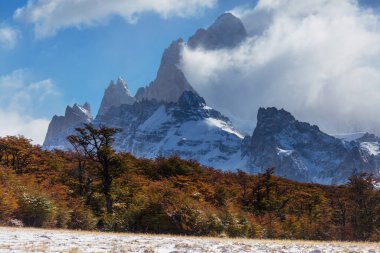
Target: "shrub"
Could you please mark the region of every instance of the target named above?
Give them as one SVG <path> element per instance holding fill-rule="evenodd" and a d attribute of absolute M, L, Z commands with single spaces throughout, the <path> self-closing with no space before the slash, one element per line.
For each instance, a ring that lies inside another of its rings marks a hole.
<path fill-rule="evenodd" d="M 26 226 L 42 227 L 50 221 L 55 211 L 55 206 L 47 197 L 43 196 L 37 194 L 23 193 L 19 199 L 19 208 L 18 210 L 20 218 Z"/>
<path fill-rule="evenodd" d="M 86 208 L 83 204 L 79 203 L 75 203 L 73 208 L 70 212 L 70 216 L 68 222 L 68 227 L 71 229 L 87 230 L 91 230 L 95 228 L 96 226 L 96 222 L 97 222 L 92 212 L 89 208 Z"/>

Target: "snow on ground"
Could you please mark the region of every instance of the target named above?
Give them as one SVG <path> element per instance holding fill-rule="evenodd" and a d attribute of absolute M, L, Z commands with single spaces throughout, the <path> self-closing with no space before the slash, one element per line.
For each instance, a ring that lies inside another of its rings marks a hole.
<path fill-rule="evenodd" d="M 271 252 L 304 252 L 311 253 L 334 252 L 357 252 L 376 253 L 380 252 L 380 243 L 351 243 L 329 242 L 283 241 L 256 240 L 207 238 L 168 236 L 158 236 L 152 235 L 81 232 L 61 230 L 50 230 L 7 228 L 0 228 L 0 252 L 4 253 L 11 252 L 64 252 L 73 253 L 84 252 L 88 253 L 97 252 L 115 252 L 170 253 L 221 252 L 225 253 L 252 252 L 262 253 Z"/>

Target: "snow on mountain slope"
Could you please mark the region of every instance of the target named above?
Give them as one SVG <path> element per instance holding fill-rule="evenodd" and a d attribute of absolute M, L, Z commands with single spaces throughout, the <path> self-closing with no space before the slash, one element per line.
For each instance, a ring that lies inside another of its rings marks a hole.
<path fill-rule="evenodd" d="M 124 105 L 118 108 L 112 108 L 105 116 L 101 115 L 95 120 L 94 124 L 103 124 L 122 129 L 122 131 L 116 138 L 115 146 L 118 150 L 127 151 L 139 157 L 153 158 L 159 156 L 164 156 L 177 155 L 185 159 L 191 159 L 196 160 L 205 165 L 228 170 L 239 168 L 244 163 L 241 156 L 241 142 L 244 136 L 233 128 L 229 120 L 218 112 L 206 106 L 205 101 L 195 93 L 188 91 L 183 94 L 177 103 L 168 103 L 153 101 L 144 101 L 138 102 L 133 105 Z"/>
<path fill-rule="evenodd" d="M 298 181 L 315 182 L 326 184 L 335 184 L 344 183 L 354 171 L 364 172 L 379 173 L 380 163 L 380 138 L 370 134 L 365 134 L 350 141 L 339 139 L 324 133 L 317 127 L 297 120 L 288 112 L 274 108 L 261 108 L 258 113 L 257 124 L 252 136 L 246 136 L 234 128 L 228 118 L 217 111 L 207 106 L 203 98 L 195 93 L 189 91 L 184 93 L 176 103 L 159 102 L 155 100 L 144 100 L 130 105 L 126 104 L 110 108 L 104 115 L 100 115 L 92 122 L 95 126 L 101 124 L 110 127 L 119 128 L 123 131 L 116 136 L 115 149 L 119 151 L 129 152 L 138 157 L 153 158 L 160 156 L 168 156 L 177 155 L 184 159 L 193 159 L 204 165 L 225 170 L 231 170 L 240 169 L 255 173 L 263 172 L 266 168 L 275 167 L 277 175 Z M 76 105 L 74 110 L 69 106 L 65 116 L 53 118 L 49 132 L 47 136 L 45 148 L 70 148 L 65 138 L 74 132 L 74 128 L 92 121 L 83 113 L 80 118 L 75 113 L 81 112 L 80 107 Z M 57 128 L 62 121 L 65 127 Z M 69 120 L 73 118 L 78 120 Z"/>
<path fill-rule="evenodd" d="M 336 183 L 344 183 L 355 170 L 380 174 L 380 138 L 367 133 L 344 134 L 332 136 L 322 132 L 318 127 L 297 120 L 288 112 L 274 108 L 261 108 L 258 113 L 257 126 L 250 137 L 235 129 L 228 118 L 217 111 L 207 106 L 203 98 L 199 96 L 188 81 L 179 67 L 180 56 L 184 41 L 180 39 L 175 41 L 164 51 L 156 78 L 149 86 L 139 89 L 135 97 L 132 97 L 125 82 L 119 78 L 116 84 L 112 82 L 105 92 L 99 113 L 93 121 L 89 105 L 68 107 L 64 116 L 54 116 L 50 124 L 44 144 L 46 149 L 59 148 L 66 149 L 71 147 L 65 138 L 74 132 L 75 127 L 79 127 L 86 123 L 101 124 L 122 129 L 116 139 L 115 148 L 120 151 L 129 152 L 139 157 L 153 158 L 159 156 L 178 155 L 185 159 L 194 159 L 205 165 L 226 170 L 242 169 L 256 174 L 274 166 L 278 175 L 294 180 L 327 184 Z M 239 19 L 227 13 L 220 16 L 208 29 L 200 29 L 187 41 L 190 48 L 203 47 L 211 50 L 224 48 L 235 47 L 247 37 L 244 26 Z"/>
<path fill-rule="evenodd" d="M 291 114 L 282 109 L 270 108 L 260 108 L 257 117 L 257 125 L 252 136 L 249 149 L 250 151 L 249 155 L 250 163 L 254 169 L 260 168 L 263 169 L 275 167 L 278 175 L 300 181 L 326 183 L 324 184 L 338 183 L 342 183 L 355 171 L 359 171 L 376 172 L 378 166 L 374 165 L 374 157 L 363 155 L 363 150 L 366 149 L 368 153 L 376 155 L 379 147 L 372 143 L 355 141 L 351 142 L 347 142 L 326 134 L 319 130 L 318 126 L 313 126 L 307 123 L 297 121 Z"/>
<path fill-rule="evenodd" d="M 380 144 L 377 142 L 362 142 L 360 143 L 360 147 L 363 151 L 364 149 L 369 154 L 374 156 L 378 156 L 380 153 Z"/>

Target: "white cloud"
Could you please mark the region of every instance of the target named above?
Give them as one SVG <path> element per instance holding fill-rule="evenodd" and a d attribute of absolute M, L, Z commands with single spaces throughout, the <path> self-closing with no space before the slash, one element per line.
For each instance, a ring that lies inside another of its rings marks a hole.
<path fill-rule="evenodd" d="M 4 24 L 0 24 L 0 47 L 3 48 L 10 49 L 14 48 L 19 38 L 20 34 L 18 30 L 12 27 L 8 26 Z"/>
<path fill-rule="evenodd" d="M 53 35 L 59 30 L 70 27 L 80 27 L 89 26 L 101 23 L 105 21 L 111 16 L 120 16 L 130 23 L 134 23 L 140 14 L 150 12 L 156 13 L 162 17 L 167 18 L 175 16 L 184 17 L 197 14 L 207 8 L 211 8 L 215 5 L 217 0 L 121 0 L 39 0 L 33 1 L 29 0 L 27 5 L 21 8 L 17 9 L 14 15 L 15 18 L 21 20 L 34 24 L 36 37 L 41 38 Z"/>
<path fill-rule="evenodd" d="M 49 124 L 49 120 L 45 118 L 34 118 L 27 115 L 23 115 L 16 112 L 4 111 L 0 109 L 0 120 L 1 124 L 0 131 L 0 136 L 15 135 L 23 135 L 28 138 L 33 140 L 33 144 L 42 144 L 44 140 Z"/>
<path fill-rule="evenodd" d="M 38 114 L 50 107 L 52 102 L 56 99 L 59 94 L 56 90 L 54 85 L 50 79 L 34 82 L 32 80 L 31 73 L 27 70 L 16 70 L 9 74 L 0 76 L 0 136 L 11 135 L 23 135 L 33 140 L 34 143 L 42 145 L 50 120 Z"/>
<path fill-rule="evenodd" d="M 380 133 L 380 17 L 378 13 L 361 7 L 353 0 L 311 0 L 307 1 L 289 0 L 260 0 L 254 9 L 237 8 L 232 12 L 241 17 L 251 37 L 239 47 L 231 50 L 223 50 L 209 51 L 184 49 L 182 67 L 190 82 L 206 99 L 212 105 L 230 115 L 234 115 L 241 120 L 255 121 L 257 110 L 260 106 L 273 106 L 282 107 L 290 111 L 299 119 L 320 125 L 323 130 L 333 133 L 365 130 Z"/>

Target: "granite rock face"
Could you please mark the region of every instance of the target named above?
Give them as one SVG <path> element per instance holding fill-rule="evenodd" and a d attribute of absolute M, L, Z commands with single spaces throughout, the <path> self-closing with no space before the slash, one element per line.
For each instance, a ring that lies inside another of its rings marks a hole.
<path fill-rule="evenodd" d="M 193 36 L 189 38 L 188 45 L 193 48 L 200 47 L 210 50 L 225 48 L 232 48 L 237 46 L 243 41 L 247 38 L 247 33 L 245 28 L 241 20 L 230 13 L 225 13 L 218 18 L 209 28 L 205 29 L 202 28 L 197 31 Z"/>
<path fill-rule="evenodd" d="M 123 104 L 132 104 L 135 102 L 135 98 L 132 96 L 126 83 L 123 79 L 119 77 L 116 82 L 112 81 L 111 82 L 108 87 L 105 91 L 98 114 L 100 115 L 104 115 L 111 107 L 117 107 Z"/>
<path fill-rule="evenodd" d="M 156 79 L 146 87 L 139 89 L 135 97 L 140 101 L 144 99 L 171 102 L 177 102 L 183 92 L 188 91 L 196 92 L 190 84 L 182 71 L 179 67 L 181 58 L 181 52 L 185 42 L 181 39 L 176 40 L 164 52 Z M 199 29 L 189 40 L 187 44 L 192 48 L 201 47 L 208 49 L 215 49 L 235 47 L 247 37 L 247 34 L 243 24 L 238 18 L 229 13 L 225 13 L 216 20 L 207 30 L 203 29 Z"/>
<path fill-rule="evenodd" d="M 270 108 L 260 108 L 257 117 L 257 125 L 253 133 L 249 146 L 249 163 L 254 170 L 261 171 L 266 168 L 275 167 L 278 175 L 299 181 L 310 182 L 316 182 L 328 184 L 337 184 L 342 183 L 355 171 L 376 172 L 375 158 L 364 155 L 362 146 L 363 142 L 359 140 L 347 142 L 324 133 L 318 127 L 302 122 L 298 121 L 289 113 L 282 109 Z"/>
<path fill-rule="evenodd" d="M 194 90 L 187 80 L 185 76 L 178 66 L 179 66 L 180 62 L 180 55 L 183 44 L 182 38 L 178 40 L 173 42 L 170 47 L 165 50 L 162 57 L 161 62 L 157 75 L 156 79 L 148 86 L 144 88 L 139 89 L 136 95 L 136 99 L 140 101 L 144 99 L 151 100 L 163 101 L 168 102 L 177 102 L 182 93 L 186 91 L 190 91 L 195 92 Z"/>
<path fill-rule="evenodd" d="M 55 115 L 50 122 L 43 146 L 48 149 L 59 148 L 65 149 L 70 146 L 66 139 L 67 136 L 73 133 L 75 128 L 81 126 L 86 123 L 91 123 L 93 119 L 90 106 L 87 102 L 83 105 L 75 104 L 72 106 L 67 106 L 65 112 L 65 116 L 59 116 Z"/>

